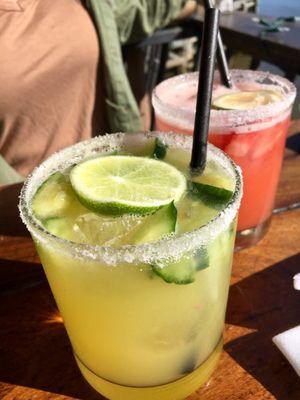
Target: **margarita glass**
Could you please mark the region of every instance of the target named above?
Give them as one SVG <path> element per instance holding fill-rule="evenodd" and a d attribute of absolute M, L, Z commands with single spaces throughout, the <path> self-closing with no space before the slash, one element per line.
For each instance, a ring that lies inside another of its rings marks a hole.
<path fill-rule="evenodd" d="M 137 245 L 103 246 L 72 242 L 56 236 L 47 231 L 35 217 L 31 209 L 32 200 L 46 179 L 59 171 L 65 171 L 84 160 L 113 153 L 127 153 L 143 155 L 157 138 L 168 148 L 179 168 L 187 168 L 192 141 L 189 136 L 149 133 L 142 134 L 116 134 L 99 137 L 74 145 L 55 154 L 38 167 L 26 181 L 22 190 L 20 202 L 21 217 L 31 233 L 72 345 L 76 361 L 84 377 L 95 389 L 110 399 L 147 400 L 182 399 L 194 391 L 208 380 L 217 364 L 222 347 L 222 335 L 230 278 L 236 223 L 236 216 L 241 198 L 242 184 L 239 168 L 222 152 L 210 144 L 208 149 L 207 173 L 202 174 L 206 183 L 220 185 L 225 182 L 232 190 L 232 196 L 226 206 L 210 215 L 199 229 L 193 229 L 192 220 L 187 222 L 188 202 L 180 209 L 179 201 L 177 223 L 184 233 L 167 236 L 157 241 Z M 183 273 L 195 264 L 195 259 L 198 263 L 191 280 L 171 283 L 164 274 L 164 266 L 179 266 Z M 199 220 L 212 210 L 203 204 L 199 216 Z M 154 265 L 163 267 L 161 272 L 155 273 Z"/>
<path fill-rule="evenodd" d="M 268 97 L 269 103 L 265 98 L 260 105 L 246 109 L 241 105 L 243 98 L 234 106 L 241 109 L 212 109 L 210 122 L 209 141 L 224 151 L 242 168 L 244 184 L 244 193 L 238 217 L 237 238 L 236 245 L 237 249 L 255 244 L 264 234 L 268 227 L 272 213 L 277 186 L 279 179 L 287 131 L 290 119 L 291 109 L 296 93 L 294 85 L 284 78 L 266 72 L 243 70 L 232 70 L 231 74 L 234 85 L 231 90 L 221 85 L 219 74 L 216 74 L 213 91 L 213 100 L 224 95 L 241 91 L 274 92 Z M 157 130 L 174 132 L 192 135 L 194 123 L 196 98 L 198 83 L 198 73 L 190 73 L 168 79 L 159 84 L 154 91 L 152 99 L 156 120 Z"/>

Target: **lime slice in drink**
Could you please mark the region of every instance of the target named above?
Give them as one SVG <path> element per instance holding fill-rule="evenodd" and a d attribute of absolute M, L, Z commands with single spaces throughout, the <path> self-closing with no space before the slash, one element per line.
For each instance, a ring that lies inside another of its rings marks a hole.
<path fill-rule="evenodd" d="M 282 100 L 281 94 L 275 91 L 269 90 L 260 90 L 256 91 L 244 91 L 226 94 L 218 97 L 213 100 L 212 104 L 212 108 L 220 110 L 246 110 L 255 108 L 259 106 L 266 105 Z"/>
<path fill-rule="evenodd" d="M 152 212 L 163 206 L 180 199 L 186 188 L 186 180 L 183 174 L 179 172 L 176 168 L 158 160 L 143 157 L 125 156 L 108 156 L 85 161 L 79 164 L 72 169 L 70 175 L 71 184 L 81 203 L 91 210 L 100 213 L 114 215 L 121 215 L 126 213 L 139 214 L 144 214 Z"/>

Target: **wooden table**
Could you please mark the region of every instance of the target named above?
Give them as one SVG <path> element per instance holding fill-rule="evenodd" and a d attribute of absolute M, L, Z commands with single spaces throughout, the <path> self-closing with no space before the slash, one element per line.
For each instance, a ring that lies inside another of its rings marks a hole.
<path fill-rule="evenodd" d="M 265 400 L 269 399 L 300 400 L 300 380 L 286 360 L 272 343 L 271 338 L 276 334 L 300 324 L 300 293 L 292 289 L 292 278 L 300 269 L 300 155 L 287 149 L 276 202 L 279 212 L 274 216 L 269 233 L 256 247 L 235 254 L 225 332 L 225 345 L 219 365 L 208 385 L 190 396 L 188 400 Z M 98 400 L 102 398 L 85 383 L 75 364 L 67 336 L 30 238 L 19 220 L 16 207 L 19 186 L 10 186 L 0 190 L 0 396 L 0 400 L 61 400 L 65 399 Z M 293 131 L 299 130 L 299 125 L 294 125 Z"/>
<path fill-rule="evenodd" d="M 268 33 L 262 38 L 261 33 L 264 27 L 253 20 L 253 17 L 260 17 L 259 15 L 251 13 L 237 12 L 230 14 L 224 14 L 221 16 L 220 27 L 224 44 L 228 47 L 230 51 L 240 51 L 244 53 L 249 54 L 255 59 L 270 62 L 280 67 L 290 75 L 299 73 L 300 57 L 300 22 L 295 22 L 291 23 L 285 22 L 283 25 L 291 29 L 286 32 L 280 32 Z M 197 30 L 201 32 L 203 23 L 203 17 L 199 15 L 195 15 L 185 23 Z"/>

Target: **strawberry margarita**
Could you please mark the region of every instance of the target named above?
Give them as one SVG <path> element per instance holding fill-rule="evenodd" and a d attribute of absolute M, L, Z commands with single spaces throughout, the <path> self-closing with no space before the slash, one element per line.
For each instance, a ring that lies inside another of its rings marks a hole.
<path fill-rule="evenodd" d="M 290 119 L 291 109 L 295 96 L 295 87 L 288 80 L 265 72 L 232 70 L 233 88 L 229 89 L 222 85 L 217 74 L 214 83 L 209 137 L 209 141 L 226 152 L 242 169 L 244 181 L 244 194 L 239 212 L 238 225 L 237 248 L 247 247 L 257 242 L 265 233 L 269 223 L 273 208 L 277 185 L 279 179 L 287 131 Z M 176 132 L 191 135 L 193 130 L 198 81 L 198 72 L 174 77 L 164 81 L 156 87 L 152 99 L 156 117 L 156 126 L 158 130 Z"/>

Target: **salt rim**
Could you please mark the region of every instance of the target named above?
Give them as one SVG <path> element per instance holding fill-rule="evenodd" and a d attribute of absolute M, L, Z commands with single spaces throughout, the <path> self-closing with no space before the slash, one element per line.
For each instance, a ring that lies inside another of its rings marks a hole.
<path fill-rule="evenodd" d="M 39 185 L 51 174 L 59 170 L 64 170 L 88 157 L 92 157 L 100 153 L 110 153 L 123 148 L 129 135 L 134 135 L 134 139 L 153 138 L 158 137 L 166 144 L 172 148 L 182 148 L 190 151 L 192 144 L 192 138 L 184 135 L 177 135 L 169 133 L 151 132 L 147 133 L 124 134 L 124 133 L 109 134 L 84 141 L 55 153 L 34 170 L 27 178 L 22 188 L 20 196 L 19 209 L 22 221 L 33 236 L 42 244 L 68 256 L 86 261 L 98 261 L 108 265 L 152 263 L 156 261 L 179 260 L 184 254 L 194 251 L 202 245 L 206 245 L 226 229 L 236 216 L 242 196 L 242 177 L 240 168 L 222 151 L 210 144 L 208 146 L 208 159 L 216 160 L 229 176 L 236 181 L 233 197 L 227 206 L 210 222 L 197 230 L 191 231 L 178 236 L 170 236 L 153 243 L 137 245 L 127 245 L 116 248 L 108 246 L 95 246 L 87 244 L 79 244 L 57 237 L 46 231 L 34 216 L 30 206 L 31 199 Z"/>
<path fill-rule="evenodd" d="M 289 110 L 296 96 L 296 88 L 291 82 L 284 78 L 269 72 L 246 70 L 230 70 L 233 83 L 251 83 L 260 84 L 262 89 L 268 89 L 280 91 L 284 96 L 282 100 L 275 103 L 264 105 L 248 110 L 211 110 L 210 125 L 211 130 L 224 132 L 224 129 L 229 129 L 241 127 L 251 124 L 262 123 L 271 118 L 275 118 L 281 120 L 285 116 L 278 115 Z M 191 81 L 198 81 L 198 72 L 191 72 L 193 73 L 182 74 L 163 81 L 154 89 L 152 96 L 152 103 L 157 115 L 162 116 L 162 119 L 183 129 L 193 129 L 194 124 L 195 110 L 189 108 L 176 106 L 164 102 L 157 93 L 164 88 Z M 216 71 L 214 82 L 219 84 L 220 80 L 220 75 Z M 250 130 L 238 131 L 238 133 L 245 133 Z M 276 122 L 273 120 L 272 125 Z"/>

